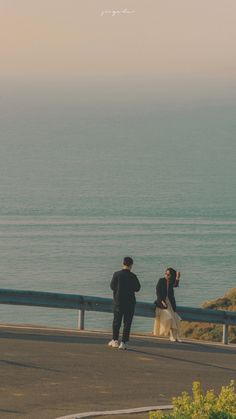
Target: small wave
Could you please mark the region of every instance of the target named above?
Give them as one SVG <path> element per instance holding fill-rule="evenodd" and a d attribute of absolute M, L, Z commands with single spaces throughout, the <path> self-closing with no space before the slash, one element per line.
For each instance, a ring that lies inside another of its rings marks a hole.
<path fill-rule="evenodd" d="M 91 225 L 114 225 L 118 226 L 127 225 L 131 226 L 142 225 L 196 225 L 194 226 L 209 225 L 228 226 L 236 225 L 236 220 L 212 219 L 200 219 L 194 218 L 190 219 L 174 218 L 176 219 L 164 218 L 156 218 L 152 217 L 142 218 L 138 217 L 122 218 L 98 218 L 100 217 L 92 218 L 49 218 L 32 218 L 28 219 L 27 217 L 21 218 L 5 218 L 1 217 L 0 220 L 0 225 L 3 226 L 55 226 Z"/>

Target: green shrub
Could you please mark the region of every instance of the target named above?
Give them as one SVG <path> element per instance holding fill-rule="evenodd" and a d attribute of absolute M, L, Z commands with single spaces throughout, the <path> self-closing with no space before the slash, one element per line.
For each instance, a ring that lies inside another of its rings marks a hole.
<path fill-rule="evenodd" d="M 213 390 L 208 390 L 204 396 L 200 382 L 197 381 L 193 383 L 193 387 L 192 390 L 193 394 L 191 397 L 187 392 L 183 392 L 181 396 L 173 398 L 173 409 L 171 413 L 167 414 L 160 412 L 151 412 L 149 418 L 152 419 L 236 419 L 236 396 L 233 379 L 230 384 L 221 388 L 219 395 L 216 395 Z"/>

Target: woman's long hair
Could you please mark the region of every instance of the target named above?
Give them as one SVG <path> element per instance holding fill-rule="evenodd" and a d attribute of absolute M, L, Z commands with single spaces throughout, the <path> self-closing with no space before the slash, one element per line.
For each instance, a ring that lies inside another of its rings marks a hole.
<path fill-rule="evenodd" d="M 171 276 L 170 279 L 170 283 L 174 285 L 176 280 L 176 275 L 177 273 L 175 269 L 174 271 L 174 269 L 170 267 L 171 268 L 167 268 L 166 271 L 169 271 Z"/>

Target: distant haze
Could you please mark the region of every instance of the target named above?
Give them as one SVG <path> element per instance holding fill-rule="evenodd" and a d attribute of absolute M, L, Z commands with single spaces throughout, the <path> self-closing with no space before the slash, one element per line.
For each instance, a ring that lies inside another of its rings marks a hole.
<path fill-rule="evenodd" d="M 152 79 L 165 77 L 170 78 L 213 78 L 236 79 L 236 48 L 235 44 L 236 34 L 236 0 L 115 0 L 8 0 L 0 0 L 0 41 L 1 63 L 0 73 L 1 81 L 9 79 L 71 79 L 78 80 L 82 77 L 95 78 L 106 77 L 113 78 L 120 77 Z M 103 11 L 125 10 L 136 12 L 112 16 L 108 14 L 101 15 Z"/>

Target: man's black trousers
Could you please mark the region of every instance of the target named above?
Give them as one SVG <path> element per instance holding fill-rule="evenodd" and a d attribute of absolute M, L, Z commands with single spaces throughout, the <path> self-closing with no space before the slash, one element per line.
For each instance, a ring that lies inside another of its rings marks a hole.
<path fill-rule="evenodd" d="M 126 307 L 114 306 L 114 310 L 113 329 L 113 339 L 118 341 L 120 328 L 121 326 L 122 320 L 123 318 L 123 329 L 122 342 L 126 343 L 129 339 L 130 332 L 132 320 L 134 315 L 135 305 L 131 304 L 133 305 Z"/>

